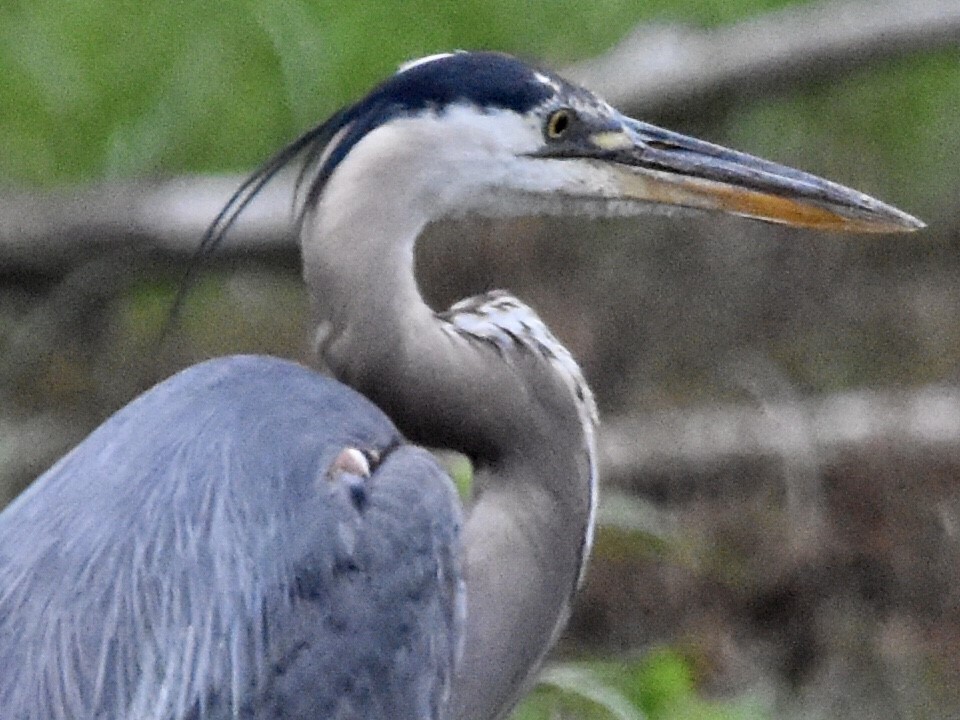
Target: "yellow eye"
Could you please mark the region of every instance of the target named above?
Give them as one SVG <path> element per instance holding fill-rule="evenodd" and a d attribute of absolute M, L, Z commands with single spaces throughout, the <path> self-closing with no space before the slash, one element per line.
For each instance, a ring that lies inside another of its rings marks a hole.
<path fill-rule="evenodd" d="M 546 134 L 548 138 L 553 140 L 560 139 L 567 133 L 572 123 L 572 114 L 570 110 L 566 109 L 560 109 L 553 112 L 547 120 L 546 129 Z"/>

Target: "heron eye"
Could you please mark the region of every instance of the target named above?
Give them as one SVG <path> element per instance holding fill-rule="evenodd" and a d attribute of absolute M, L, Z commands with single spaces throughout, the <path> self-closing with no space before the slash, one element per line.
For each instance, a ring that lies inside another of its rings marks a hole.
<path fill-rule="evenodd" d="M 561 139 L 568 131 L 573 121 L 572 111 L 564 108 L 554 111 L 547 120 L 546 129 L 546 134 L 549 139 L 554 140 Z"/>

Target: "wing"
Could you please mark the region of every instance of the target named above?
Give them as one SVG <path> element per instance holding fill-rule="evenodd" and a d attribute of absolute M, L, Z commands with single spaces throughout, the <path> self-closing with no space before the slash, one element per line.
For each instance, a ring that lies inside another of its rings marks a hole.
<path fill-rule="evenodd" d="M 444 709 L 462 624 L 458 505 L 448 479 L 427 453 L 405 444 L 386 417 L 356 392 L 292 363 L 263 357 L 233 357 L 202 363 L 160 384 L 116 414 L 0 513 L 0 706 L 12 720 L 71 718 L 304 718 L 425 719 L 438 717 Z M 344 448 L 356 448 L 375 461 L 363 476 L 331 471 Z"/>

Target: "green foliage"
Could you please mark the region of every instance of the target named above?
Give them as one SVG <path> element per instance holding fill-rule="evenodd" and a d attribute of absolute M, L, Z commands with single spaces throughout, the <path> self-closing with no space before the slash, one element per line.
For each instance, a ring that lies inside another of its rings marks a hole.
<path fill-rule="evenodd" d="M 760 703 L 751 701 L 710 701 L 702 698 L 696 688 L 694 663 L 675 649 L 665 648 L 650 653 L 640 660 L 624 662 L 600 661 L 555 665 L 544 672 L 540 686 L 522 703 L 513 716 L 513 720 L 562 720 L 569 718 L 588 720 L 761 720 L 771 717 Z"/>
<path fill-rule="evenodd" d="M 560 64 L 604 50 L 644 17 L 718 24 L 761 9 L 787 4 L 785 0 L 723 0 L 573 1 L 414 2 L 255 0 L 209 3 L 197 0 L 145 4 L 131 0 L 34 0 L 0 5 L 0 120 L 0 173 L 5 179 L 42 185 L 158 173 L 240 170 L 256 164 L 282 143 L 360 93 L 408 58 L 452 48 L 495 48 Z"/>
<path fill-rule="evenodd" d="M 494 48 L 542 59 L 558 66 L 605 50 L 643 19 L 708 25 L 728 23 L 751 14 L 791 4 L 788 0 L 599 0 L 595 2 L 494 0 L 486 2 L 407 2 L 308 0 L 235 0 L 221 4 L 192 0 L 145 4 L 128 0 L 40 0 L 0 4 L 0 165 L 4 181 L 44 185 L 153 174 L 242 170 L 253 166 L 286 141 L 364 91 L 406 59 L 451 48 Z M 951 52 L 813 88 L 799 99 L 756 102 L 732 115 L 729 142 L 760 152 L 785 146 L 784 137 L 792 138 L 805 163 L 829 175 L 832 164 L 842 169 L 854 158 L 875 157 L 876 191 L 885 195 L 881 182 L 899 190 L 910 177 L 934 177 L 933 187 L 955 187 L 958 121 L 952 105 L 960 73 Z M 921 212 L 946 200 L 924 196 L 926 184 L 907 205 Z M 904 108 L 899 123 L 877 107 Z"/>

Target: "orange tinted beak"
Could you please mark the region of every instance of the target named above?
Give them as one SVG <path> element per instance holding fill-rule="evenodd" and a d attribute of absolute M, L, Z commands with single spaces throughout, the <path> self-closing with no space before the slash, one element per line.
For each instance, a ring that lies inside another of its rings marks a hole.
<path fill-rule="evenodd" d="M 587 136 L 578 148 L 566 148 L 563 156 L 599 162 L 619 198 L 656 204 L 723 212 L 787 225 L 845 232 L 884 233 L 913 231 L 926 226 L 922 221 L 872 197 L 814 175 L 622 116 L 619 125 Z"/>

